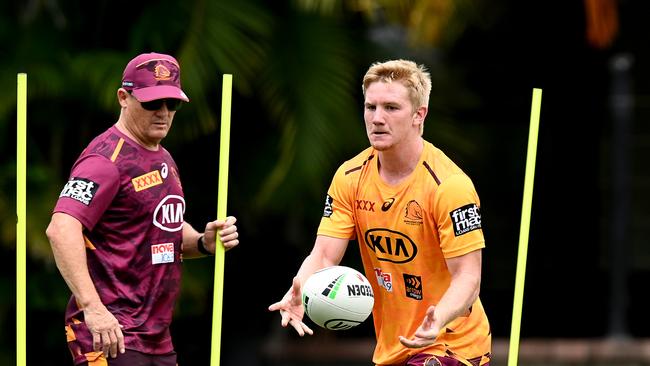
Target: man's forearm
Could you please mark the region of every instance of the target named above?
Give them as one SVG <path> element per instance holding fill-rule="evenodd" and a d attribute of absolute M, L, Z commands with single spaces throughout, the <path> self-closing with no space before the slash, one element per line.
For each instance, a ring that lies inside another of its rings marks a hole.
<path fill-rule="evenodd" d="M 183 254 L 183 259 L 188 259 L 202 257 L 206 256 L 200 252 L 197 247 L 199 238 L 202 234 L 193 228 L 189 223 L 185 222 L 183 225 L 182 234 L 182 241 L 181 250 Z"/>
<path fill-rule="evenodd" d="M 470 308 L 477 298 L 479 293 L 480 279 L 470 274 L 463 273 L 457 276 L 457 278 L 453 279 L 448 289 L 441 299 L 436 307 L 436 317 L 442 327 L 460 316 L 466 316 Z"/>
<path fill-rule="evenodd" d="M 55 215 L 47 230 L 47 234 L 51 244 L 56 264 L 62 276 L 81 307 L 85 308 L 102 302 L 90 276 L 87 265 L 85 244 L 80 224 L 77 228 L 77 223 L 68 218 Z"/>

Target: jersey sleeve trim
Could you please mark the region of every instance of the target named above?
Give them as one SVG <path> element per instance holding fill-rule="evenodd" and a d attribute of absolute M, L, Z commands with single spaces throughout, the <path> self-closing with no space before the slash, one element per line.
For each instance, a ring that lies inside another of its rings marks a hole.
<path fill-rule="evenodd" d="M 122 148 L 124 141 L 124 139 L 120 137 L 120 138 L 113 153 L 110 158 L 111 162 L 115 162 Z"/>
<path fill-rule="evenodd" d="M 317 231 L 317 235 L 325 236 L 340 239 L 344 239 L 353 240 L 356 238 L 356 234 L 353 230 L 352 235 L 348 235 L 339 231 L 336 231 L 328 228 L 320 227 L 319 227 Z"/>
<path fill-rule="evenodd" d="M 346 170 L 344 174 L 347 175 L 354 172 L 362 169 L 363 167 L 364 166 L 374 158 L 374 155 L 370 155 L 362 164 L 362 165 Z"/>
<path fill-rule="evenodd" d="M 96 250 L 96 248 L 86 235 L 83 235 L 83 238 L 85 243 L 85 247 L 91 250 Z"/>
<path fill-rule="evenodd" d="M 440 180 L 435 173 L 428 163 L 425 161 L 423 161 L 423 164 L 427 170 L 431 175 L 438 185 L 441 185 L 441 181 Z"/>

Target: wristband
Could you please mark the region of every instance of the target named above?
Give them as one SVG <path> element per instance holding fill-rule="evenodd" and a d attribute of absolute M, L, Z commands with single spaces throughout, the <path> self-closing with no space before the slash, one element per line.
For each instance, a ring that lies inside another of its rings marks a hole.
<path fill-rule="evenodd" d="M 203 239 L 204 235 L 200 235 L 197 241 L 197 248 L 199 252 L 205 255 L 209 256 L 213 256 L 215 254 L 210 252 L 205 248 L 203 241 Z"/>

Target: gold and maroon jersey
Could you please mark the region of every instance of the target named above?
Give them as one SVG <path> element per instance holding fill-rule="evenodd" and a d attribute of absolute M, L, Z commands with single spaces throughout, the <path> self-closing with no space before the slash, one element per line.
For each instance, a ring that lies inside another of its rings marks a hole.
<path fill-rule="evenodd" d="M 377 342 L 373 358 L 374 363 L 380 365 L 403 364 L 412 354 L 423 353 L 455 357 L 468 365 L 481 365 L 489 361 L 491 342 L 489 323 L 480 300 L 476 300 L 469 313 L 450 322 L 431 347 L 412 349 L 402 346 L 397 336 L 411 337 L 421 323 L 429 306 L 437 304 L 450 284 L 450 275 L 444 258 L 456 257 L 485 247 L 481 224 L 480 201 L 470 178 L 441 151 L 425 140 L 420 160 L 412 174 L 397 185 L 388 185 L 379 177 L 377 151 L 370 147 L 341 165 L 336 173 L 329 188 L 324 211 L 318 231 L 318 235 L 357 240 L 366 275 L 372 284 L 375 296 L 373 316 Z"/>
<path fill-rule="evenodd" d="M 92 141 L 82 153 L 72 168 L 70 178 L 63 189 L 53 211 L 72 215 L 81 222 L 87 249 L 86 257 L 89 273 L 104 305 L 118 320 L 123 327 L 126 348 L 149 354 L 164 354 L 173 351 L 170 327 L 174 306 L 180 290 L 182 229 L 184 224 L 185 201 L 177 167 L 171 155 L 161 146 L 157 152 L 144 149 L 113 126 Z M 66 331 L 69 347 L 76 364 L 84 364 L 99 357 L 100 352 L 93 352 L 93 339 L 76 298 L 72 295 L 66 311 Z"/>

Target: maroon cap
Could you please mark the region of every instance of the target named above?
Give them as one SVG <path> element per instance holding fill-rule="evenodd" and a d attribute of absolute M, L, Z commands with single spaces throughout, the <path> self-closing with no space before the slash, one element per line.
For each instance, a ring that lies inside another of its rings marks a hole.
<path fill-rule="evenodd" d="M 188 103 L 190 98 L 181 90 L 180 73 L 180 67 L 176 59 L 170 55 L 155 53 L 145 53 L 137 56 L 128 63 L 123 73 L 122 83 L 122 87 L 131 92 L 136 99 L 141 102 L 145 102 L 157 99 L 169 98 L 180 99 Z"/>

